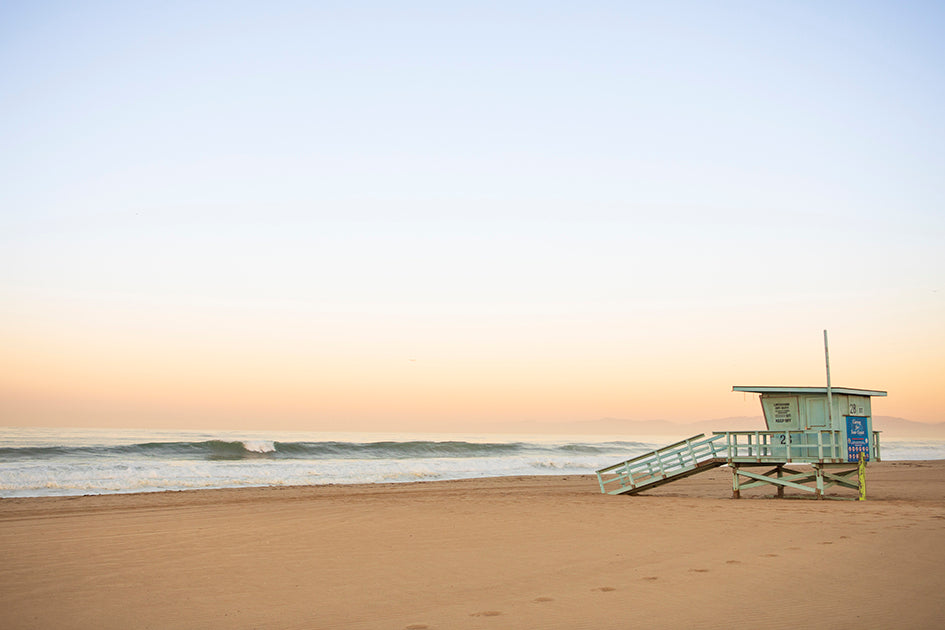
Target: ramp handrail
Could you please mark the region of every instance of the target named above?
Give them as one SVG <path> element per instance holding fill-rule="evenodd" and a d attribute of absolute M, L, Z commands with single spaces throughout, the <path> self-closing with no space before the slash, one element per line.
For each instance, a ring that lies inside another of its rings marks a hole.
<path fill-rule="evenodd" d="M 726 450 L 722 439 L 724 434 L 706 438 L 703 433 L 684 440 L 680 441 L 620 463 L 597 471 L 602 491 L 607 492 L 606 486 L 613 483 L 618 483 L 622 486 L 636 487 L 636 481 L 661 480 L 695 469 L 702 463 L 724 457 Z M 612 474 L 616 476 L 606 479 L 603 475 Z"/>
<path fill-rule="evenodd" d="M 844 463 L 848 461 L 847 447 L 842 430 L 826 430 L 740 431 L 714 432 L 711 438 L 700 434 L 596 471 L 602 492 L 607 493 L 609 484 L 619 484 L 618 488 L 611 492 L 618 493 L 664 482 L 669 479 L 685 476 L 714 465 L 748 463 Z M 879 432 L 873 432 L 870 448 L 870 460 L 880 461 Z"/>

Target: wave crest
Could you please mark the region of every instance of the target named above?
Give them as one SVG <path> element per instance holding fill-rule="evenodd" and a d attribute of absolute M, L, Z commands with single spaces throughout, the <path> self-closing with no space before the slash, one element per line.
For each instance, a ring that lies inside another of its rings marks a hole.
<path fill-rule="evenodd" d="M 99 446 L 57 446 L 0 448 L 0 458 L 11 460 L 31 460 L 103 458 L 112 459 L 119 458 L 217 461 L 251 459 L 338 460 L 383 460 L 505 458 L 523 456 L 594 456 L 638 450 L 649 445 L 633 442 L 616 442 L 600 444 L 561 444 L 509 442 L 433 441 L 429 440 L 358 442 L 324 441 L 314 442 L 283 442 L 261 439 L 225 440 L 213 440 L 186 442 L 151 442 L 134 444 Z"/>

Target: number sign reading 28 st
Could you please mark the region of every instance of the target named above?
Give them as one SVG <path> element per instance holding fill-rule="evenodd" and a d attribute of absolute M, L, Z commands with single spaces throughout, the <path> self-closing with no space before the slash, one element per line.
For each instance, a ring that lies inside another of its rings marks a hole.
<path fill-rule="evenodd" d="M 864 453 L 865 460 L 869 461 L 869 435 L 867 429 L 867 418 L 856 416 L 846 416 L 847 430 L 848 461 L 853 462 L 857 461 L 860 453 Z"/>

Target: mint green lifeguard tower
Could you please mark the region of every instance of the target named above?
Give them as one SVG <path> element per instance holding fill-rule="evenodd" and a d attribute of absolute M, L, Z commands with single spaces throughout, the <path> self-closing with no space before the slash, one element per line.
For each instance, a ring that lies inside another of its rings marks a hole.
<path fill-rule="evenodd" d="M 597 471 L 601 491 L 608 494 L 633 494 L 722 465 L 731 466 L 733 473 L 733 498 L 740 498 L 740 490 L 769 484 L 775 486 L 779 497 L 783 497 L 785 487 L 812 493 L 822 500 L 826 488 L 835 485 L 859 490 L 861 499 L 865 498 L 865 462 L 880 460 L 879 432 L 872 431 L 871 397 L 887 396 L 885 391 L 830 386 L 829 357 L 827 353 L 827 387 L 734 386 L 733 391 L 759 394 L 767 431 L 715 431 L 711 437 L 701 434 L 612 466 Z M 811 470 L 798 470 L 788 465 L 806 464 Z"/>

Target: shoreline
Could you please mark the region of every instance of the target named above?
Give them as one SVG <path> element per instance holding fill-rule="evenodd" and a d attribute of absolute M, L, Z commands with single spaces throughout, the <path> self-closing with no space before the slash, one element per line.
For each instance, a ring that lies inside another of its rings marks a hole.
<path fill-rule="evenodd" d="M 0 626 L 7 628 L 429 628 L 623 628 L 634 626 L 728 628 L 735 624 L 778 628 L 941 627 L 945 621 L 940 599 L 945 580 L 945 460 L 874 462 L 867 469 L 868 501 L 768 500 L 772 490 L 746 490 L 741 500 L 731 500 L 731 474 L 723 467 L 631 497 L 602 495 L 594 475 L 502 477 L 376 484 L 235 488 L 58 497 L 0 499 Z M 752 596 L 752 589 L 762 580 L 769 586 Z M 828 494 L 851 497 L 856 492 L 843 490 Z"/>
<path fill-rule="evenodd" d="M 449 479 L 426 479 L 406 481 L 364 482 L 285 485 L 264 485 L 230 486 L 133 491 L 125 491 L 79 494 L 23 496 L 0 496 L 0 502 L 39 501 L 53 501 L 71 499 L 88 499 L 100 497 L 148 497 L 190 494 L 264 491 L 265 490 L 303 491 L 307 489 L 328 488 L 349 489 L 354 490 L 376 488 L 398 488 L 436 484 L 470 483 L 509 480 L 573 479 L 584 478 L 591 482 L 599 490 L 596 474 L 531 474 L 501 475 L 477 477 L 464 477 Z M 721 487 L 716 478 L 720 473 L 728 477 L 731 473 L 728 466 L 724 465 L 715 470 L 701 473 L 694 479 L 686 479 L 645 491 L 645 496 L 674 495 L 673 489 L 689 488 L 694 480 L 698 493 L 711 492 L 710 486 L 698 481 L 712 478 L 712 486 Z M 912 467 L 940 467 L 945 471 L 945 459 L 928 459 L 924 460 L 886 460 L 868 463 L 867 474 L 868 492 L 870 485 L 871 473 L 878 473 L 881 483 L 885 481 L 887 469 L 903 466 Z M 826 500 L 855 498 L 856 493 L 833 487 L 827 491 Z M 743 491 L 743 498 L 761 498 L 766 494 L 771 494 L 770 488 Z M 789 489 L 787 499 L 813 498 L 802 492 L 794 492 Z M 801 463 L 791 465 L 799 469 L 808 469 L 809 465 Z"/>

